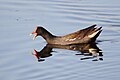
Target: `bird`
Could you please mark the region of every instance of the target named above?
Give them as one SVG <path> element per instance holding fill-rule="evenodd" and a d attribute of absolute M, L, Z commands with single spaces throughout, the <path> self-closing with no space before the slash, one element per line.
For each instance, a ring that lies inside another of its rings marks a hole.
<path fill-rule="evenodd" d="M 33 32 L 30 34 L 34 34 L 35 36 L 34 35 L 33 40 L 38 36 L 41 36 L 46 40 L 47 44 L 63 45 L 65 45 L 77 44 L 90 43 L 95 43 L 95 42 L 97 38 L 100 34 L 102 31 L 102 27 L 95 27 L 98 25 L 95 24 L 91 26 L 77 31 L 63 36 L 58 36 L 54 35 L 47 30 L 43 27 L 41 26 L 37 26 Z"/>

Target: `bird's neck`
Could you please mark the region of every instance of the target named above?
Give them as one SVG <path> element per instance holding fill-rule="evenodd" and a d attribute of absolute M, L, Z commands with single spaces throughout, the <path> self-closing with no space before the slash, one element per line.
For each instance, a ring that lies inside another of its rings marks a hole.
<path fill-rule="evenodd" d="M 43 32 L 44 33 L 40 35 L 49 43 L 55 36 L 50 33 L 50 32 L 46 30 Z"/>

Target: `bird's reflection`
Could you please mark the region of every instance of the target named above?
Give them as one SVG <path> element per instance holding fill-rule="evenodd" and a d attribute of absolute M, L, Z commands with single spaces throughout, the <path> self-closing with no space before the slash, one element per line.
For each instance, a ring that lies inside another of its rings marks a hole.
<path fill-rule="evenodd" d="M 52 50 L 53 48 L 64 49 L 76 51 L 80 52 L 80 54 L 75 54 L 78 55 L 83 55 L 83 56 L 80 60 L 92 59 L 92 61 L 94 61 L 103 60 L 102 55 L 103 57 L 102 51 L 103 50 L 101 50 L 97 47 L 96 43 L 93 43 L 89 44 L 83 44 L 69 45 L 64 46 L 60 45 L 51 45 L 47 44 L 41 51 L 36 51 L 35 48 L 33 53 L 35 57 L 36 55 L 36 57 L 40 63 L 40 61 L 45 61 L 45 58 L 48 57 L 52 56 L 52 52 L 54 52 Z"/>

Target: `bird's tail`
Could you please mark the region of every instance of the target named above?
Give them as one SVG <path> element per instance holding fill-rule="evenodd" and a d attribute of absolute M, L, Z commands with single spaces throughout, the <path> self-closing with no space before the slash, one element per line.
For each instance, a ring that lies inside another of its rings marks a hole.
<path fill-rule="evenodd" d="M 91 38 L 92 42 L 95 42 L 97 38 L 100 34 L 102 31 L 102 27 L 98 28 L 96 28 L 95 32 L 93 34 L 95 33 L 95 35 Z"/>

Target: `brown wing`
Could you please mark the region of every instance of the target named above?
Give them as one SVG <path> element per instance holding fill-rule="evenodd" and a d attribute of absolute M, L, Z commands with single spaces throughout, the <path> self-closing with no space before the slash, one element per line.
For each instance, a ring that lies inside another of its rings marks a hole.
<path fill-rule="evenodd" d="M 67 35 L 62 37 L 65 39 L 76 39 L 74 38 L 78 39 L 82 39 L 83 38 L 94 31 L 96 28 L 93 28 L 97 25 L 93 25 L 89 27 L 78 31 Z"/>
<path fill-rule="evenodd" d="M 94 37 L 97 38 L 102 30 L 100 29 L 103 27 L 97 28 L 94 27 L 90 29 L 85 29 L 81 31 L 81 33 L 78 38 L 81 39 L 85 37 L 94 38 Z M 88 37 L 91 35 L 93 34 L 93 36 L 92 37 Z M 95 34 L 94 35 L 94 33 L 95 33 Z"/>

